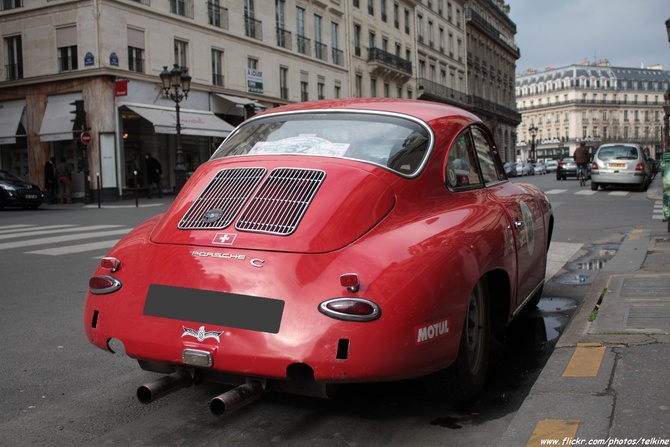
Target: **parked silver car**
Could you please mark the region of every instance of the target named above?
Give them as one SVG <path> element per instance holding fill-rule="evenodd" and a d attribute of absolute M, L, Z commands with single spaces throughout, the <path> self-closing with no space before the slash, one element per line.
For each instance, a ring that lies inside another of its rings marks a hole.
<path fill-rule="evenodd" d="M 591 189 L 595 191 L 600 187 L 604 188 L 609 185 L 632 186 L 636 186 L 638 191 L 645 191 L 649 185 L 651 178 L 651 172 L 642 148 L 638 144 L 622 143 L 614 143 L 601 145 L 593 157 L 591 173 Z"/>

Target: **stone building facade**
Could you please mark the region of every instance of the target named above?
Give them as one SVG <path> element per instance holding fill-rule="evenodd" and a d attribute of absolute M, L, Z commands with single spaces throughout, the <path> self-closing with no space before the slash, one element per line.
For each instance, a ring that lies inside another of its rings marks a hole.
<path fill-rule="evenodd" d="M 176 102 L 163 95 L 159 75 L 165 68 L 186 67 L 192 83 L 187 97 L 179 103 L 184 164 L 189 172 L 204 161 L 235 126 L 259 111 L 288 103 L 325 98 L 372 97 L 396 97 L 432 100 L 458 105 L 477 113 L 493 128 L 505 159 L 509 159 L 516 119 L 506 86 L 518 52 L 513 42 L 515 26 L 506 16 L 507 8 L 500 0 L 93 0 L 85 2 L 74 0 L 8 0 L 0 3 L 0 56 L 4 62 L 0 67 L 0 168 L 43 185 L 43 165 L 49 157 L 65 158 L 73 171 L 73 197 L 85 200 L 117 200 L 146 185 L 143 155 L 148 152 L 161 162 L 165 176 L 163 187 L 171 191 L 175 187 L 176 143 Z M 81 124 L 73 123 L 78 100 L 86 112 Z"/>

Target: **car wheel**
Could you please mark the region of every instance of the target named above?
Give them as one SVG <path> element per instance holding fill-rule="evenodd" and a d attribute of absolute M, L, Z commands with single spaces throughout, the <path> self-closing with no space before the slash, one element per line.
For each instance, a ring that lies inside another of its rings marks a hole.
<path fill-rule="evenodd" d="M 556 175 L 556 180 L 559 181 L 561 180 L 561 177 L 558 175 Z"/>
<path fill-rule="evenodd" d="M 591 190 L 593 191 L 597 191 L 598 189 L 598 183 L 596 183 L 591 180 Z"/>
<path fill-rule="evenodd" d="M 645 178 L 645 182 L 644 180 L 638 187 L 637 190 L 638 192 L 642 192 L 646 191 L 648 184 Z"/>
<path fill-rule="evenodd" d="M 430 395 L 442 400 L 457 402 L 466 402 L 471 401 L 478 397 L 483 387 L 486 376 L 489 358 L 490 336 L 491 331 L 488 288 L 485 280 L 481 279 L 475 286 L 470 296 L 460 340 L 459 350 L 456 360 L 450 367 L 436 372 L 424 378 L 424 384 Z"/>

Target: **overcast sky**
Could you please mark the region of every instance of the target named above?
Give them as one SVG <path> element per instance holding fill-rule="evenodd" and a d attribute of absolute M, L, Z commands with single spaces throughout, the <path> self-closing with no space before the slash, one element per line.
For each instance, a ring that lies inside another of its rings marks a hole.
<path fill-rule="evenodd" d="M 548 65 L 558 68 L 579 63 L 585 59 L 592 62 L 606 58 L 615 67 L 644 67 L 659 64 L 666 70 L 670 70 L 670 48 L 664 22 L 670 17 L 670 0 L 504 0 L 510 5 L 510 17 L 517 27 L 515 41 L 520 50 L 521 56 L 517 63 L 517 72 L 523 72 L 531 68 L 543 71 Z"/>

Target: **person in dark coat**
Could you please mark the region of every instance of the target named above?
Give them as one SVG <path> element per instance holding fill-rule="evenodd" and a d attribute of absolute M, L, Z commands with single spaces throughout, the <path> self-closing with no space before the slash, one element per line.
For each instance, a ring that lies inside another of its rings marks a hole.
<path fill-rule="evenodd" d="M 45 188 L 47 192 L 47 204 L 54 204 L 56 200 L 56 188 L 57 184 L 56 173 L 56 157 L 52 157 L 45 163 L 44 170 L 45 184 Z"/>
<path fill-rule="evenodd" d="M 162 168 L 159 161 L 151 156 L 151 154 L 147 153 L 145 155 L 145 161 L 147 173 L 148 191 L 147 199 L 153 198 L 153 187 L 155 183 L 157 189 L 158 197 L 162 199 L 162 189 L 161 184 L 162 172 Z"/>
<path fill-rule="evenodd" d="M 56 167 L 56 175 L 58 183 L 59 189 L 59 193 L 60 203 L 64 204 L 69 202 L 69 204 L 73 203 L 71 197 L 71 172 L 68 166 L 65 158 L 62 158 Z"/>

